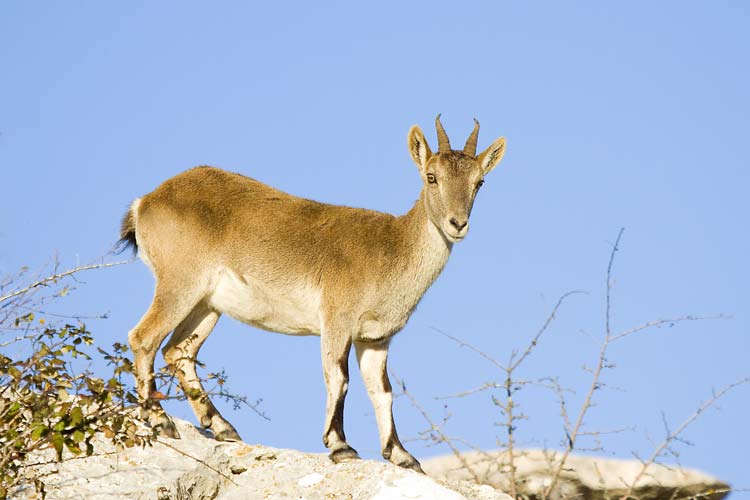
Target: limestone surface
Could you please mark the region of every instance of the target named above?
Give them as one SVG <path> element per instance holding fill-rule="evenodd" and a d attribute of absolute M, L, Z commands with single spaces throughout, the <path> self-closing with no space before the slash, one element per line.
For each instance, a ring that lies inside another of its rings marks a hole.
<path fill-rule="evenodd" d="M 96 442 L 94 456 L 80 458 L 69 455 L 60 463 L 54 463 L 54 455 L 40 455 L 34 458 L 34 462 L 52 462 L 27 468 L 29 482 L 11 493 L 10 498 L 21 499 L 43 498 L 33 480 L 43 481 L 47 499 L 74 500 L 136 499 L 143 500 L 262 500 L 282 499 L 296 500 L 512 500 L 508 496 L 489 486 L 462 481 L 434 480 L 427 476 L 383 462 L 360 460 L 339 464 L 332 463 L 325 454 L 313 454 L 249 444 L 218 442 L 187 422 L 175 419 L 182 438 L 178 440 L 162 438 L 153 446 L 142 448 L 116 449 L 103 438 Z"/>
<path fill-rule="evenodd" d="M 549 495 L 550 500 L 577 498 L 588 500 L 609 500 L 622 498 L 641 471 L 643 464 L 637 460 L 626 460 L 577 455 L 570 455 L 561 471 L 559 483 Z M 631 495 L 641 500 L 673 500 L 699 498 L 719 500 L 728 494 L 729 485 L 714 477 L 700 471 L 676 466 L 654 464 L 649 466 L 635 485 Z M 432 477 L 447 480 L 471 480 L 481 484 L 489 485 L 506 492 L 510 491 L 510 467 L 507 452 L 490 451 L 465 453 L 458 457 L 454 455 L 438 457 L 422 461 L 423 469 Z M 551 478 L 562 456 L 559 452 L 538 450 L 519 450 L 514 454 L 516 475 L 517 492 L 526 498 L 540 498 L 551 483 Z"/>

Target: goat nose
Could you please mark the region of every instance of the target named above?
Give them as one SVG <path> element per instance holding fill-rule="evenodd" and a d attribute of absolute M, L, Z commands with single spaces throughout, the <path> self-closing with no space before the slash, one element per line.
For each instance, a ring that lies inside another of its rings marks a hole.
<path fill-rule="evenodd" d="M 460 232 L 462 230 L 467 226 L 468 220 L 465 219 L 460 221 L 458 220 L 454 217 L 452 217 L 449 222 L 456 230 Z"/>

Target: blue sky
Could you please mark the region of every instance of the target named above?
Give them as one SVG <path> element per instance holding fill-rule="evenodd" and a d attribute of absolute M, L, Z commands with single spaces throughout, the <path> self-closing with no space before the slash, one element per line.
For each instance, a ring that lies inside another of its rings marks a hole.
<path fill-rule="evenodd" d="M 463 144 L 475 116 L 481 121 L 480 150 L 501 134 L 507 138 L 506 158 L 489 177 L 475 205 L 469 238 L 456 247 L 449 264 L 392 345 L 391 367 L 438 418 L 444 403 L 432 399 L 499 377 L 488 364 L 435 332 L 436 328 L 462 338 L 503 359 L 532 336 L 560 294 L 576 288 L 590 293 L 571 298 L 520 376 L 559 375 L 563 383 L 578 390 L 570 405 L 580 402 L 588 376 L 580 367 L 594 362 L 603 325 L 604 274 L 611 245 L 621 226 L 627 227 L 614 269 L 614 328 L 625 329 L 648 320 L 692 314 L 728 314 L 732 319 L 683 324 L 628 339 L 612 349 L 606 381 L 623 389 L 602 391 L 587 421 L 592 430 L 632 425 L 636 430 L 604 441 L 610 455 L 646 454 L 663 434 L 662 411 L 674 427 L 716 388 L 750 374 L 750 323 L 747 138 L 750 122 L 749 7 L 743 2 L 493 2 L 323 3 L 75 2 L 38 4 L 18 1 L 0 5 L 0 180 L 3 196 L 0 217 L 0 272 L 10 272 L 23 265 L 40 267 L 56 253 L 65 265 L 90 262 L 107 253 L 117 237 L 119 219 L 131 200 L 188 167 L 205 163 L 240 172 L 299 196 L 404 214 L 419 194 L 419 176 L 407 153 L 405 137 L 410 125 L 419 123 L 434 146 L 433 120 L 438 111 L 454 144 Z M 210 369 L 226 368 L 233 389 L 263 400 L 269 423 L 249 411 L 225 412 L 248 442 L 320 452 L 325 400 L 317 339 L 270 335 L 224 317 L 200 354 Z M 680 461 L 747 488 L 749 388 L 740 388 L 688 430 Z M 153 280 L 143 263 L 137 263 L 87 275 L 86 284 L 56 312 L 110 313 L 110 319 L 89 324 L 103 345 L 123 340 L 150 302 Z M 487 448 L 494 448 L 499 417 L 487 394 L 450 402 L 448 432 Z M 558 445 L 562 429 L 552 394 L 530 389 L 518 397 L 530 419 L 519 426 L 519 440 L 526 446 Z M 373 413 L 354 364 L 346 412 L 347 436 L 364 457 L 380 456 Z M 398 400 L 394 411 L 401 436 L 413 436 L 426 425 L 406 401 Z M 449 451 L 412 443 L 406 446 L 419 458 Z M 171 405 L 173 414 L 193 419 L 187 403 Z"/>

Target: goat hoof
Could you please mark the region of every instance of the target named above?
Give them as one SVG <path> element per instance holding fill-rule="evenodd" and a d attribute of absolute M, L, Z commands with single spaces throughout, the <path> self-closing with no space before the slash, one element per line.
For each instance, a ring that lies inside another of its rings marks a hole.
<path fill-rule="evenodd" d="M 173 422 L 168 416 L 164 415 L 159 419 L 159 423 L 155 426 L 158 430 L 159 435 L 162 436 L 174 439 L 180 439 L 180 435 L 175 424 Z"/>
<path fill-rule="evenodd" d="M 426 474 L 421 467 L 421 464 L 414 457 L 410 457 L 410 458 L 401 462 L 396 464 L 398 466 L 407 469 L 409 469 L 421 474 Z"/>
<path fill-rule="evenodd" d="M 220 441 L 233 442 L 242 441 L 242 439 L 239 435 L 236 430 L 232 429 L 225 429 L 214 434 L 215 440 Z"/>
<path fill-rule="evenodd" d="M 335 463 L 343 463 L 351 461 L 360 459 L 359 455 L 354 449 L 349 446 L 346 446 L 341 448 L 334 450 L 329 454 L 329 458 Z"/>

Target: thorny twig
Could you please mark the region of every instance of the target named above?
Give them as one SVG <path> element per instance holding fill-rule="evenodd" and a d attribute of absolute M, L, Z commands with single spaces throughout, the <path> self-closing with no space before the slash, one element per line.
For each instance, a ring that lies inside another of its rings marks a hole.
<path fill-rule="evenodd" d="M 619 245 L 625 228 L 621 228 L 612 247 L 606 273 L 605 302 L 605 327 L 604 338 L 601 344 L 596 366 L 591 372 L 592 376 L 590 385 L 573 426 L 566 424 L 566 445 L 561 458 L 555 468 L 551 470 L 552 478 L 542 494 L 542 498 L 549 498 L 557 485 L 570 453 L 576 446 L 578 438 L 584 436 L 600 436 L 603 432 L 586 432 L 582 430 L 585 417 L 593 404 L 594 393 L 602 387 L 601 377 L 604 369 L 610 367 L 607 363 L 607 350 L 612 343 L 637 332 L 650 328 L 679 322 L 709 319 L 725 319 L 724 315 L 712 316 L 683 316 L 678 318 L 650 321 L 636 327 L 617 333 L 613 333 L 611 318 L 612 296 L 612 271 L 616 253 L 619 249 Z M 674 441 L 687 425 L 670 434 L 669 442 Z M 660 454 L 665 447 L 660 447 L 652 458 L 651 464 Z M 700 408 L 689 422 L 696 418 L 704 408 Z M 561 405 L 564 410 L 564 399 L 560 396 Z M 645 468 L 636 480 L 640 479 L 645 472 Z M 567 421 L 567 412 L 565 416 Z"/>
<path fill-rule="evenodd" d="M 420 405 L 416 399 L 407 389 L 404 381 L 391 371 L 391 375 L 394 381 L 401 389 L 401 394 L 407 397 L 414 408 L 418 410 L 430 426 L 430 432 L 438 435 L 435 439 L 438 443 L 443 442 L 449 447 L 456 458 L 460 461 L 462 465 L 472 476 L 475 482 L 481 485 L 481 480 L 457 447 L 454 444 L 452 439 L 444 434 L 440 426 L 434 422 L 427 411 Z"/>
<path fill-rule="evenodd" d="M 551 480 L 543 492 L 543 497 L 548 498 L 557 485 L 561 473 L 570 454 L 574 448 L 586 414 L 591 407 L 594 393 L 600 386 L 601 373 L 605 365 L 607 349 L 611 340 L 611 291 L 612 287 L 611 276 L 614 260 L 624 229 L 621 227 L 611 251 L 606 274 L 605 319 L 605 338 L 601 345 L 596 367 L 594 369 L 590 385 L 573 427 L 566 427 L 566 445 L 561 459 L 553 472 Z"/>
<path fill-rule="evenodd" d="M 655 448 L 648 460 L 643 461 L 642 466 L 638 473 L 628 487 L 627 492 L 623 495 L 621 500 L 626 500 L 633 497 L 633 492 L 636 487 L 638 482 L 643 478 L 646 473 L 648 468 L 654 464 L 664 451 L 669 449 L 670 445 L 675 441 L 680 439 L 680 436 L 685 430 L 692 423 L 705 411 L 716 404 L 718 400 L 724 396 L 733 389 L 739 386 L 750 383 L 750 376 L 736 381 L 728 385 L 713 393 L 711 398 L 705 401 L 674 431 L 667 431 L 667 435 L 663 441 Z"/>
<path fill-rule="evenodd" d="M 507 371 L 507 368 L 494 358 L 485 352 L 471 344 L 457 337 L 451 335 L 435 327 L 431 327 L 435 332 L 439 333 L 444 336 L 457 343 L 461 347 L 466 347 L 479 355 L 484 358 L 492 364 L 503 371 Z"/>
<path fill-rule="evenodd" d="M 185 457 L 193 460 L 226 479 L 233 484 L 238 485 L 230 476 L 216 468 L 212 466 L 205 461 L 186 452 L 170 444 L 164 440 L 157 438 L 155 442 L 164 446 L 172 450 Z"/>
<path fill-rule="evenodd" d="M 493 382 L 489 382 L 477 388 L 447 397 L 459 397 L 494 388 L 505 390 L 505 402 L 493 397 L 493 402 L 500 407 L 506 418 L 502 425 L 506 428 L 507 438 L 506 447 L 508 451 L 508 457 L 509 463 L 511 496 L 517 498 L 517 486 L 515 456 L 515 422 L 524 417 L 515 413 L 516 404 L 513 399 L 513 393 L 522 386 L 534 382 L 525 380 L 517 380 L 513 378 L 513 373 L 528 357 L 538 344 L 540 339 L 556 317 L 558 311 L 568 297 L 586 292 L 576 290 L 565 293 L 560 297 L 540 328 L 519 357 L 517 351 L 513 351 L 507 364 L 503 364 L 482 350 L 469 343 L 435 328 L 434 330 L 459 344 L 460 347 L 467 347 L 484 358 L 503 372 L 504 383 L 500 384 Z M 424 416 L 429 421 L 429 417 Z"/>
<path fill-rule="evenodd" d="M 566 293 L 560 297 L 548 316 L 540 329 L 531 341 L 521 356 L 514 361 L 513 360 L 516 354 L 514 351 L 511 355 L 511 360 L 512 362 L 506 371 L 511 372 L 517 368 L 531 353 L 538 343 L 542 335 L 548 328 L 552 322 L 556 317 L 558 311 L 566 299 L 571 296 L 577 294 L 585 294 L 585 291 L 578 290 L 574 290 Z"/>
<path fill-rule="evenodd" d="M 716 319 L 730 319 L 730 316 L 722 315 L 702 316 L 687 315 L 669 319 L 662 319 L 649 321 L 640 325 L 618 333 L 610 337 L 610 342 L 614 342 L 632 334 L 651 328 L 658 328 L 665 325 L 672 326 L 677 323 L 688 321 L 715 320 Z"/>
<path fill-rule="evenodd" d="M 82 271 L 116 266 L 126 264 L 128 261 L 118 261 L 120 262 L 105 263 L 80 266 L 73 268 L 61 273 L 56 273 L 33 283 L 24 288 L 15 291 L 4 296 L 0 296 L 0 304 L 15 297 L 23 295 L 33 289 L 41 286 L 45 286 L 49 283 L 53 283 L 67 276 L 69 276 Z"/>
<path fill-rule="evenodd" d="M 582 449 L 576 442 L 583 437 L 593 437 L 601 447 L 598 438 L 603 435 L 622 432 L 632 428 L 625 427 L 607 431 L 584 431 L 585 417 L 594 404 L 594 393 L 603 387 L 602 376 L 604 369 L 614 367 L 606 361 L 608 348 L 614 342 L 647 329 L 673 325 L 681 322 L 714 319 L 728 319 L 725 315 L 703 316 L 690 315 L 649 321 L 635 327 L 614 333 L 612 325 L 612 273 L 615 256 L 625 229 L 621 228 L 612 247 L 606 271 L 604 337 L 600 345 L 596 366 L 588 370 L 591 374 L 590 385 L 573 423 L 568 412 L 564 395 L 565 391 L 555 378 L 546 378 L 539 381 L 515 380 L 512 374 L 529 356 L 552 321 L 566 297 L 581 291 L 568 292 L 561 297 L 540 329 L 520 356 L 517 351 L 512 351 L 508 364 L 503 364 L 480 349 L 463 340 L 434 328 L 438 332 L 457 343 L 461 347 L 466 347 L 478 354 L 503 372 L 504 383 L 489 381 L 480 386 L 437 399 L 461 397 L 492 389 L 505 389 L 505 402 L 493 397 L 493 401 L 501 410 L 507 419 L 501 425 L 507 428 L 508 440 L 506 444 L 510 473 L 510 494 L 518 499 L 518 486 L 515 463 L 515 422 L 525 416 L 514 414 L 516 404 L 513 400 L 513 393 L 528 384 L 541 382 L 557 394 L 565 429 L 565 448 L 559 460 L 549 461 L 550 478 L 541 494 L 542 499 L 549 498 L 557 486 L 569 456 L 573 449 Z M 679 434 L 705 410 L 730 389 L 750 381 L 743 379 L 715 393 L 713 398 L 705 403 L 682 425 L 674 432 L 668 432 L 668 438 L 655 451 L 649 460 L 644 462 L 644 468 L 633 483 L 633 487 L 643 476 L 649 463 L 653 463 L 675 441 L 680 441 Z M 441 434 L 440 439 L 448 445 L 467 470 L 475 477 L 476 472 L 469 468 L 447 436 Z M 435 425 L 423 409 L 409 394 L 410 399 L 434 430 Z"/>

